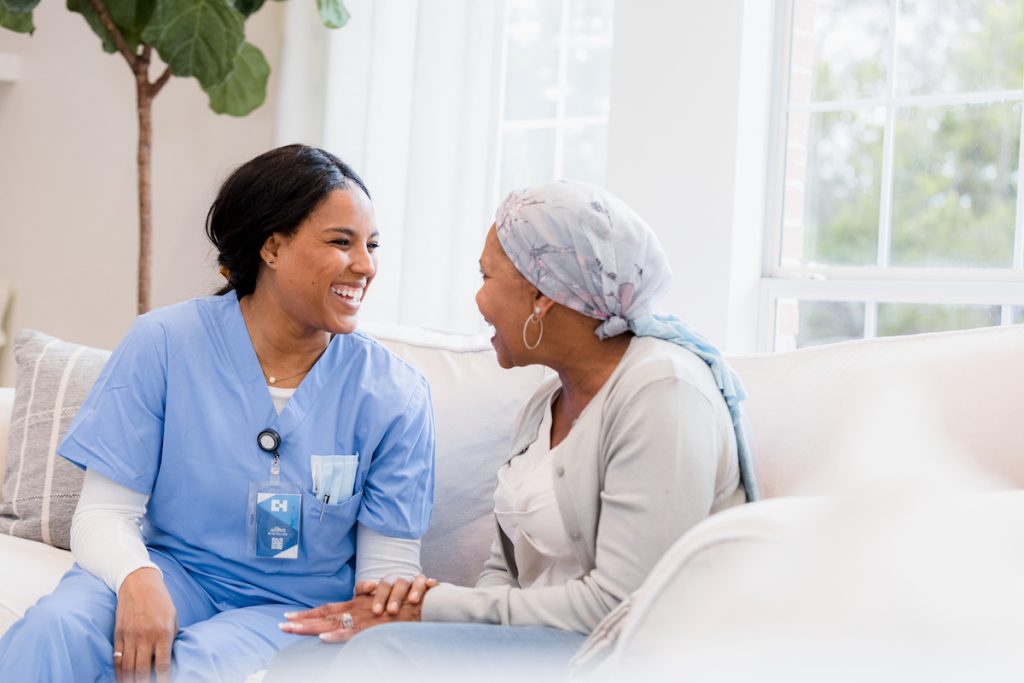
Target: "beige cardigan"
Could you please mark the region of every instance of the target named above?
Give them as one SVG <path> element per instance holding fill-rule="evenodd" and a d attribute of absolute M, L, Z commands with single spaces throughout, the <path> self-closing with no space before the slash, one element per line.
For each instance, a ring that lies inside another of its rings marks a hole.
<path fill-rule="evenodd" d="M 512 545 L 500 529 L 477 585 L 473 588 L 442 584 L 430 590 L 424 598 L 423 621 L 473 622 L 512 625 L 544 625 L 587 634 L 626 597 L 639 587 L 655 563 L 680 535 L 710 514 L 745 501 L 739 474 L 735 436 L 728 409 L 705 362 L 680 346 L 657 338 L 634 337 L 617 368 L 576 421 L 571 450 L 559 447 L 554 456 L 552 478 L 559 510 L 584 574 L 562 586 L 522 590 L 518 585 Z M 556 376 L 539 388 L 519 415 L 509 459 L 525 451 L 536 438 L 543 413 L 560 384 Z"/>

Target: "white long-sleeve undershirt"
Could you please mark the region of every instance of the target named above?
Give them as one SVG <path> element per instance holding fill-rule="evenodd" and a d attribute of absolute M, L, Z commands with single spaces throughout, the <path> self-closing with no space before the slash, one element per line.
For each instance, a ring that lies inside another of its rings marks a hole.
<path fill-rule="evenodd" d="M 148 496 L 121 485 L 90 469 L 85 476 L 80 500 L 72 521 L 71 549 L 76 562 L 83 568 L 99 578 L 117 594 L 126 576 L 143 567 L 159 569 L 151 560 L 143 539 L 140 521 L 146 510 Z M 356 580 L 402 577 L 410 578 L 420 573 L 420 541 L 392 537 L 381 534 L 361 524 L 357 524 Z"/>

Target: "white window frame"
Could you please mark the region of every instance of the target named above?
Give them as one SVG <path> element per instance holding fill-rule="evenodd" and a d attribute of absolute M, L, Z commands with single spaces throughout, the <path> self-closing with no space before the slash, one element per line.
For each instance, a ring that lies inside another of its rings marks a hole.
<path fill-rule="evenodd" d="M 777 5 L 775 74 L 772 92 L 772 125 L 769 176 L 758 333 L 758 351 L 775 351 L 778 302 L 785 299 L 866 302 L 864 339 L 876 336 L 877 308 L 878 303 L 967 304 L 1001 306 L 1001 325 L 1011 324 L 1014 306 L 1024 305 L 1024 174 L 1018 180 L 1013 261 L 1012 268 L 913 268 L 888 266 L 894 148 L 893 133 L 896 108 L 901 105 L 942 105 L 988 102 L 1024 102 L 1024 89 L 977 92 L 935 96 L 895 96 L 897 25 L 901 0 L 890 0 L 890 26 L 888 50 L 888 75 L 886 97 L 820 102 L 801 105 L 789 105 L 794 0 L 784 0 Z M 792 110 L 817 112 L 867 107 L 886 107 L 881 184 L 878 267 L 794 266 L 781 265 L 785 179 L 787 113 Z M 1021 148 L 1018 152 L 1019 169 L 1024 173 L 1024 111 L 1021 117 Z"/>
<path fill-rule="evenodd" d="M 558 77 L 557 84 L 558 94 L 555 115 L 549 118 L 507 120 L 505 114 L 507 84 L 508 42 L 507 30 L 511 11 L 510 2 L 503 0 L 499 36 L 501 48 L 501 56 L 499 70 L 498 124 L 496 134 L 492 194 L 496 202 L 500 202 L 504 197 L 499 197 L 503 156 L 503 144 L 505 133 L 514 130 L 551 130 L 555 132 L 552 179 L 563 178 L 566 133 L 569 128 L 601 125 L 608 126 L 609 115 L 579 117 L 566 115 L 571 7 L 571 0 L 543 0 L 547 2 L 556 1 L 561 3 L 558 64 L 557 69 Z"/>

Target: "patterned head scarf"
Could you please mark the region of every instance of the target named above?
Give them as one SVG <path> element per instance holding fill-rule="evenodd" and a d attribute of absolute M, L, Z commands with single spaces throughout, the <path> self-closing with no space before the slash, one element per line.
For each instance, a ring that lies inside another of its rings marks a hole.
<path fill-rule="evenodd" d="M 590 317 L 605 321 L 595 332 L 601 340 L 625 332 L 629 321 L 651 315 L 654 303 L 670 290 L 672 275 L 668 260 L 652 229 L 620 199 L 596 186 L 574 181 L 561 181 L 510 194 L 497 211 L 496 224 L 497 235 L 504 250 L 521 274 L 550 299 Z"/>
<path fill-rule="evenodd" d="M 654 336 L 683 346 L 706 361 L 729 408 L 736 434 L 741 475 L 749 501 L 759 498 L 740 403 L 746 396 L 739 378 L 712 343 L 674 316 L 655 314 L 655 303 L 671 288 L 671 270 L 665 253 L 652 229 L 621 200 L 601 188 L 578 181 L 561 181 L 510 193 L 497 210 L 495 225 L 500 245 L 520 273 L 545 296 L 582 314 L 603 321 L 594 332 L 602 340 L 631 330 L 637 336 Z"/>

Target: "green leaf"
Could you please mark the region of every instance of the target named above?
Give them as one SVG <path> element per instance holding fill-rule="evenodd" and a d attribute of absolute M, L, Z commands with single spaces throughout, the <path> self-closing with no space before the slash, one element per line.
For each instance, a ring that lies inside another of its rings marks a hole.
<path fill-rule="evenodd" d="M 141 34 L 153 12 L 156 0 L 101 0 L 108 11 L 130 50 L 135 51 L 141 42 Z M 89 0 L 67 0 L 67 8 L 82 15 L 95 33 L 101 38 L 104 50 L 111 53 L 116 52 L 116 47 Z"/>
<path fill-rule="evenodd" d="M 261 8 L 264 4 L 264 0 L 234 0 L 234 5 L 236 9 L 246 17 L 250 16 Z"/>
<path fill-rule="evenodd" d="M 152 18 L 142 35 L 143 41 L 154 46 L 161 58 L 176 76 L 194 76 L 205 89 L 220 83 L 232 72 L 235 59 L 244 42 L 244 17 L 226 0 L 160 0 Z"/>
<path fill-rule="evenodd" d="M 348 22 L 350 15 L 343 3 L 343 0 L 317 0 L 317 5 L 321 19 L 325 26 L 329 28 L 341 28 Z"/>
<path fill-rule="evenodd" d="M 13 13 L 25 13 L 30 12 L 39 4 L 39 0 L 0 0 L 0 10 L 5 9 Z"/>
<path fill-rule="evenodd" d="M 33 21 L 32 12 L 18 12 L 10 10 L 3 2 L 0 2 L 0 26 L 20 33 L 33 33 L 35 29 Z"/>
<path fill-rule="evenodd" d="M 265 102 L 267 81 L 270 73 L 270 67 L 260 50 L 251 44 L 245 42 L 234 61 L 234 68 L 224 81 L 214 86 L 204 88 L 208 95 L 211 109 L 218 114 L 228 114 L 234 116 L 245 116 Z"/>

